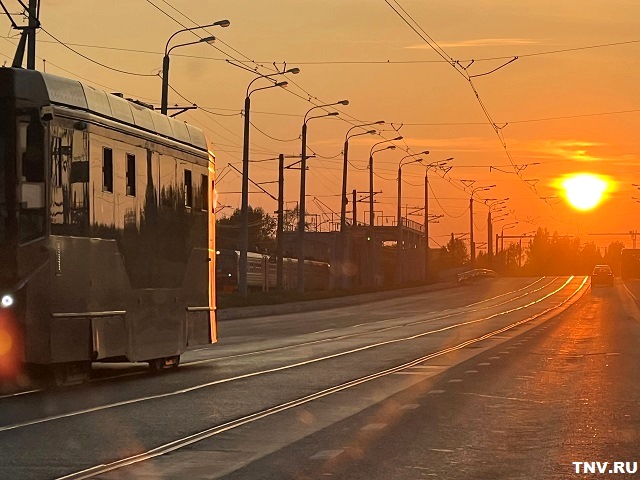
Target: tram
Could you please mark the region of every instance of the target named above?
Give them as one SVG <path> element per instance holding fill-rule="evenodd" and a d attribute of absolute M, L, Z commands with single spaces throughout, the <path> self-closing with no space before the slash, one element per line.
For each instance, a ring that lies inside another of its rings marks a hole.
<path fill-rule="evenodd" d="M 153 107 L 96 89 L 81 82 L 31 70 L 0 68 L 0 379 L 14 379 L 31 366 L 52 372 L 57 383 L 86 379 L 94 362 L 147 362 L 154 370 L 178 365 L 181 354 L 191 346 L 216 343 L 215 277 L 214 158 L 202 130 L 153 111 Z"/>
<path fill-rule="evenodd" d="M 277 268 L 275 258 L 265 254 L 251 252 L 247 252 L 247 286 L 250 291 L 268 291 L 277 289 Z M 239 290 L 239 265 L 240 251 L 218 249 L 216 257 L 217 277 L 216 281 L 219 291 L 226 292 L 234 292 Z M 329 263 L 310 260 L 305 260 L 304 268 L 306 288 L 310 290 L 326 290 L 330 288 L 330 280 L 331 272 Z M 294 290 L 297 285 L 297 259 L 285 257 L 283 261 L 283 290 Z"/>

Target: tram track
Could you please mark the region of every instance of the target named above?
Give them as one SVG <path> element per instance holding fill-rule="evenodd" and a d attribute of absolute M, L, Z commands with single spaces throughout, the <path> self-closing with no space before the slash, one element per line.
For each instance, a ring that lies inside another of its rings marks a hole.
<path fill-rule="evenodd" d="M 377 348 L 402 342 L 406 342 L 432 335 L 492 320 L 504 315 L 523 310 L 538 304 L 562 291 L 574 280 L 573 276 L 567 279 L 560 287 L 528 303 L 500 311 L 487 316 L 462 322 L 455 323 L 412 335 L 372 343 L 322 356 L 280 366 L 260 370 L 197 384 L 189 387 L 167 392 L 135 398 L 103 405 L 26 421 L 0 427 L 0 432 L 10 431 L 63 419 L 75 417 L 149 401 L 179 396 L 211 387 L 236 381 L 288 370 Z M 549 286 L 556 281 L 558 276 L 550 282 L 524 295 L 519 295 L 518 299 L 539 291 Z M 392 326 L 367 333 L 374 334 L 390 330 Z M 456 315 L 469 314 L 469 310 L 449 315 L 444 318 L 450 318 Z M 487 308 L 505 305 L 516 299 L 512 299 Z M 412 322 L 404 327 L 427 322 L 427 319 L 417 322 Z M 220 361 L 223 357 L 206 360 L 209 361 Z M 472 305 L 483 303 L 493 299 L 487 299 Z M 361 332 L 356 335 L 362 335 L 368 332 Z M 393 328 L 401 328 L 401 326 L 393 326 Z M 580 287 L 584 285 L 586 278 Z M 348 334 L 352 336 L 357 334 Z"/>
<path fill-rule="evenodd" d="M 145 461 L 174 451 L 223 433 L 316 400 L 410 368 L 432 359 L 463 349 L 469 346 L 496 336 L 556 311 L 575 299 L 579 292 L 584 292 L 589 277 L 585 277 L 571 293 L 558 304 L 550 306 L 542 311 L 511 323 L 507 325 L 463 341 L 455 345 L 440 349 L 396 366 L 388 368 L 353 379 L 286 402 L 281 403 L 221 424 L 200 431 L 196 433 L 163 444 L 141 453 L 98 465 L 58 477 L 56 480 L 81 480 Z M 570 277 L 561 287 L 529 304 L 518 307 L 512 311 L 521 310 L 546 299 L 558 293 L 568 286 L 574 277 Z"/>
<path fill-rule="evenodd" d="M 472 307 L 494 301 L 500 298 L 526 290 L 547 278 L 543 276 L 520 288 L 469 304 L 445 309 L 428 313 L 437 315 L 425 319 L 379 328 L 368 329 L 357 332 L 339 335 L 315 340 L 248 352 L 229 355 L 218 356 L 202 359 L 181 362 L 183 366 L 204 364 L 246 357 L 261 355 L 341 340 L 402 328 L 438 321 L 458 315 L 472 313 L 504 305 L 533 294 L 553 284 L 559 277 L 554 277 L 551 281 L 540 287 L 508 300 L 504 302 L 477 309 L 467 310 Z M 123 373 L 90 379 L 87 383 L 94 384 L 132 377 L 149 375 L 148 369 L 138 371 Z M 350 326 L 331 328 L 304 334 L 305 336 L 327 333 L 348 328 L 370 327 L 380 323 L 387 323 L 393 319 L 385 319 L 373 322 L 363 323 Z M 49 391 L 45 387 L 3 395 L 0 395 L 0 400 L 9 398 L 39 393 Z M 204 349 L 191 350 L 190 352 L 206 350 L 210 350 L 210 346 Z M 442 314 L 442 313 L 455 311 L 455 313 Z"/>

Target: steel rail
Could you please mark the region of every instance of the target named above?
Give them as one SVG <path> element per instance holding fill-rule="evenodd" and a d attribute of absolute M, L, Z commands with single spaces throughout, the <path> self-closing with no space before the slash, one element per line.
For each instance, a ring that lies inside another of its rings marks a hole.
<path fill-rule="evenodd" d="M 57 478 L 56 480 L 82 480 L 151 459 L 179 449 L 233 429 L 310 402 L 394 373 L 407 369 L 429 360 L 461 349 L 500 334 L 536 319 L 564 305 L 576 295 L 584 286 L 588 280 L 586 276 L 576 290 L 559 304 L 548 308 L 541 312 L 524 319 L 482 335 L 465 341 L 454 346 L 439 350 L 400 365 L 371 374 L 289 401 L 237 419 L 164 444 L 145 452 L 118 460 L 107 464 L 102 464 Z M 565 287 L 573 276 L 561 288 Z"/>
<path fill-rule="evenodd" d="M 489 320 L 533 306 L 562 291 L 575 277 L 571 275 L 564 284 L 555 290 L 531 302 L 481 318 L 450 325 L 405 337 L 382 341 L 351 349 L 286 365 L 247 373 L 220 379 L 173 391 L 125 400 L 108 404 L 50 416 L 0 427 L 0 432 L 9 431 L 49 422 L 78 416 L 148 401 L 182 395 L 217 385 L 277 372 L 284 371 L 299 367 L 364 351 L 383 346 L 412 340 L 477 323 Z"/>
<path fill-rule="evenodd" d="M 190 361 L 182 362 L 182 366 L 222 361 L 229 359 L 259 355 L 322 343 L 375 333 L 382 332 L 392 329 L 405 327 L 423 323 L 427 323 L 455 316 L 453 315 L 443 315 L 427 319 L 383 328 L 364 331 L 357 333 L 340 335 L 321 339 L 243 353 Z M 478 305 L 525 290 L 545 279 L 545 275 L 520 288 L 469 304 L 427 313 L 448 312 L 454 310 L 460 310 Z M 86 383 L 97 383 L 135 376 L 148 375 L 148 370 L 112 375 L 90 380 Z M 43 392 L 47 389 L 34 389 L 0 396 L 1 399 Z M 310 335 L 346 329 L 350 326 L 345 326 L 307 333 L 304 335 Z M 369 322 L 351 326 L 351 328 L 388 322 L 395 319 L 386 319 L 373 322 Z M 560 277 L 554 277 L 553 281 L 546 284 L 543 288 L 549 285 Z M 458 314 L 475 312 L 480 310 L 476 309 L 468 312 L 459 312 Z M 208 347 L 189 351 L 196 351 L 210 349 Z M 501 303 L 487 308 L 492 308 L 505 304 Z M 541 289 L 537 289 L 528 293 L 535 293 Z M 519 296 L 510 300 L 516 300 L 523 297 Z"/>

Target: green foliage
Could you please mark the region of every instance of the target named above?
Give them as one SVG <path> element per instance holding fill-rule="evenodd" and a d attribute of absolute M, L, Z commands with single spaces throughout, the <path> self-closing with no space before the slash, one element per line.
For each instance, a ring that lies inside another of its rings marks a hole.
<path fill-rule="evenodd" d="M 248 247 L 249 251 L 273 253 L 275 244 L 275 232 L 277 224 L 276 220 L 269 215 L 260 207 L 255 208 L 248 206 Z M 241 209 L 236 209 L 231 216 L 221 218 L 216 220 L 216 244 L 217 248 L 239 250 L 240 246 L 241 216 Z"/>
<path fill-rule="evenodd" d="M 470 257 L 466 245 L 463 240 L 452 236 L 452 237 L 445 247 L 443 247 L 443 263 L 445 268 L 460 267 L 469 261 Z"/>
<path fill-rule="evenodd" d="M 625 246 L 623 242 L 619 241 L 613 241 L 607 248 L 606 252 L 603 259 L 603 263 L 610 265 L 615 275 L 620 275 L 621 253 Z"/>
<path fill-rule="evenodd" d="M 539 228 L 526 251 L 527 258 L 524 269 L 527 274 L 534 275 L 587 275 L 591 273 L 595 265 L 603 263 L 603 259 L 594 242 L 581 244 L 580 239 L 576 237 L 561 236 L 556 231 L 551 235 L 547 229 Z"/>

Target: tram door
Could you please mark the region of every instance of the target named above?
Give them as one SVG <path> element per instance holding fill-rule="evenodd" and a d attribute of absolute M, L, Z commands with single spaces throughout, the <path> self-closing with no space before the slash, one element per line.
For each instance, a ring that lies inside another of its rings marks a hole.
<path fill-rule="evenodd" d="M 33 115 L 29 118 L 20 118 L 18 128 L 18 181 L 19 225 L 19 241 L 21 245 L 45 236 L 46 225 L 45 216 L 45 130 L 37 115 Z"/>
<path fill-rule="evenodd" d="M 26 328 L 26 356 L 28 361 L 47 363 L 48 359 L 46 342 L 49 334 L 46 324 L 41 320 L 47 316 L 48 304 L 47 288 L 49 251 L 46 236 L 47 232 L 46 209 L 46 158 L 47 154 L 45 128 L 40 119 L 39 110 L 35 109 L 31 115 L 17 117 L 16 155 L 18 232 L 18 246 L 16 254 L 17 276 L 21 285 L 18 292 L 20 315 L 24 320 Z"/>

